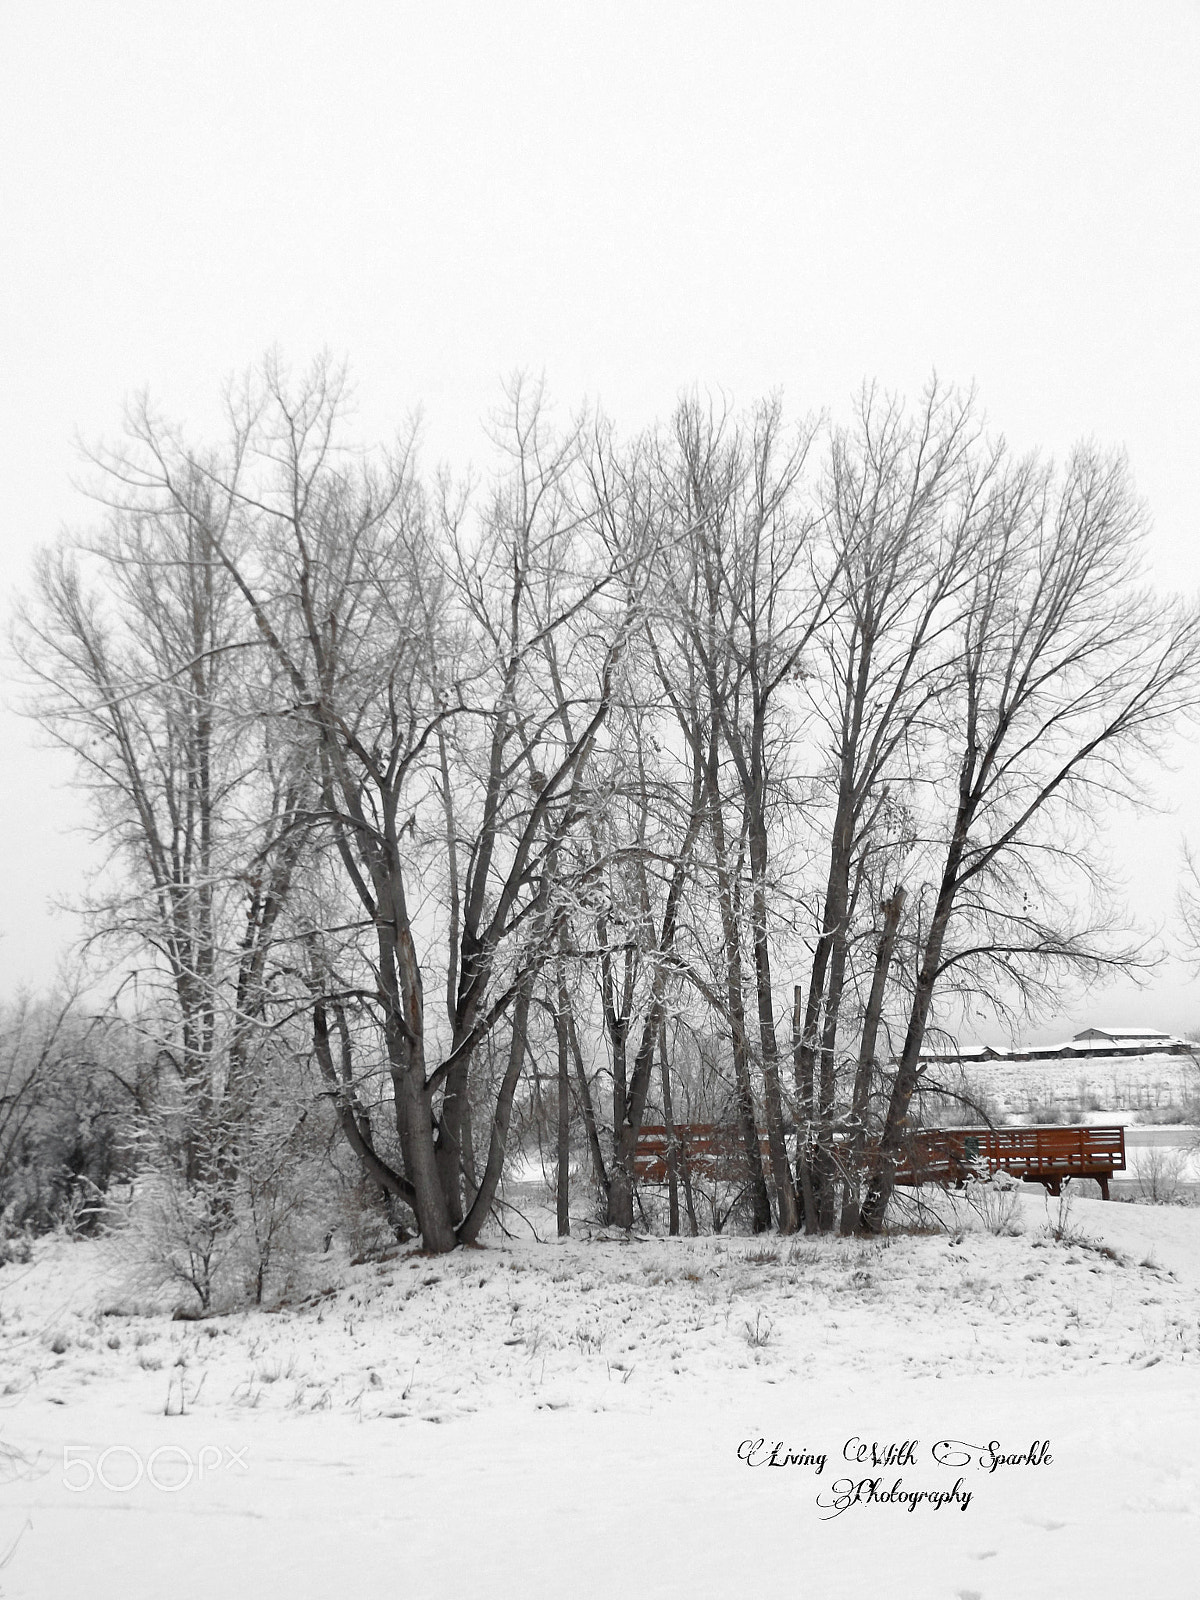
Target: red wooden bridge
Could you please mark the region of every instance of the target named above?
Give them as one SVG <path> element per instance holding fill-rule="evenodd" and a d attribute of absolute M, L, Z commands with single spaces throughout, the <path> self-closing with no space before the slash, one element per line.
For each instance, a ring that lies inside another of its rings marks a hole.
<path fill-rule="evenodd" d="M 1104 1200 L 1109 1199 L 1108 1182 L 1114 1172 L 1126 1169 L 1124 1126 L 1040 1126 L 1027 1128 L 924 1130 L 912 1133 L 902 1151 L 895 1173 L 896 1184 L 914 1185 L 924 1183 L 961 1184 L 970 1176 L 990 1176 L 1001 1169 L 1026 1182 L 1043 1184 L 1051 1194 L 1060 1195 L 1062 1182 L 1073 1177 L 1097 1180 Z"/>
<path fill-rule="evenodd" d="M 1060 1195 L 1063 1181 L 1074 1177 L 1095 1179 L 1107 1201 L 1109 1178 L 1126 1167 L 1123 1126 L 1041 1126 L 999 1129 L 976 1128 L 918 1130 L 909 1135 L 899 1157 L 894 1180 L 901 1186 L 930 1183 L 962 1185 L 969 1177 L 989 1176 L 1001 1169 L 1026 1182 L 1043 1184 L 1051 1194 Z M 739 1129 L 725 1125 L 678 1125 L 674 1130 L 680 1164 L 694 1174 L 721 1181 L 742 1182 L 746 1177 L 745 1152 Z M 665 1126 L 646 1125 L 640 1129 L 634 1162 L 634 1177 L 646 1183 L 663 1183 L 668 1177 L 669 1136 Z M 764 1165 L 767 1161 L 766 1137 L 760 1134 Z"/>
<path fill-rule="evenodd" d="M 674 1131 L 681 1170 L 684 1163 L 690 1173 L 721 1181 L 744 1182 L 747 1174 L 745 1148 L 740 1130 L 736 1126 L 705 1124 L 675 1125 Z M 669 1135 L 665 1126 L 643 1125 L 639 1132 L 634 1159 L 634 1176 L 639 1182 L 662 1183 L 668 1179 Z M 764 1164 L 769 1160 L 766 1135 L 759 1135 Z"/>

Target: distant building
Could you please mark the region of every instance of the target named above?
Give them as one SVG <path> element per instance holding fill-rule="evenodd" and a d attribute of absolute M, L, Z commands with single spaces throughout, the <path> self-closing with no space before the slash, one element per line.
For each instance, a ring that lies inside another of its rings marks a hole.
<path fill-rule="evenodd" d="M 1079 1032 L 1069 1042 L 1007 1049 L 982 1045 L 959 1047 L 950 1042 L 935 1044 L 922 1052 L 921 1060 L 927 1064 L 1000 1062 L 1061 1061 L 1085 1058 L 1160 1054 L 1177 1055 L 1194 1053 L 1197 1047 L 1171 1035 L 1156 1030 L 1089 1027 Z"/>
<path fill-rule="evenodd" d="M 1073 1036 L 1073 1042 L 1096 1041 L 1125 1045 L 1132 1042 L 1147 1043 L 1153 1042 L 1157 1044 L 1179 1042 L 1168 1035 L 1157 1030 L 1091 1027 L 1080 1032 Z"/>
<path fill-rule="evenodd" d="M 923 1050 L 921 1057 L 922 1061 L 961 1062 L 994 1060 L 1007 1054 L 988 1045 L 960 1046 L 949 1043 L 934 1045 L 927 1050 Z"/>
<path fill-rule="evenodd" d="M 1109 1056 L 1114 1055 L 1137 1056 L 1153 1054 L 1187 1054 L 1193 1049 L 1187 1042 L 1158 1030 L 1090 1027 L 1077 1033 L 1063 1052 L 1071 1056 Z"/>

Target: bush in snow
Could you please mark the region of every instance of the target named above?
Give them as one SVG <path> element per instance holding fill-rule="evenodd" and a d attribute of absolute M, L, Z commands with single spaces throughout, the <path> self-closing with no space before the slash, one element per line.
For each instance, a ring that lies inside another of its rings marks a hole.
<path fill-rule="evenodd" d="M 996 1236 L 1020 1234 L 1021 1230 L 1018 1211 L 1021 1181 L 1005 1171 L 999 1170 L 985 1179 L 970 1181 L 964 1191 L 967 1201 L 988 1232 Z"/>

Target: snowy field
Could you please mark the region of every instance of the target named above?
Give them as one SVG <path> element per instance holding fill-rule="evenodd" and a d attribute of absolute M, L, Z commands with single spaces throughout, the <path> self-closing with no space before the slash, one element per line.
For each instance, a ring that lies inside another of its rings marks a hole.
<path fill-rule="evenodd" d="M 899 1235 L 882 1242 L 585 1238 L 559 1243 L 507 1240 L 438 1260 L 411 1253 L 352 1269 L 330 1259 L 306 1304 L 187 1323 L 135 1314 L 105 1244 L 45 1240 L 29 1263 L 0 1270 L 3 1376 L 0 1594 L 13 1597 L 324 1596 L 371 1588 L 409 1597 L 721 1596 L 752 1592 L 996 1600 L 1057 1595 L 1193 1597 L 1200 1554 L 1200 1210 L 1053 1200 L 1021 1190 L 1009 1222 L 936 1200 L 953 1232 Z M 1035 1459 L 990 1468 L 996 1454 Z"/>
<path fill-rule="evenodd" d="M 1003 1114 L 1036 1119 L 1047 1107 L 1073 1108 L 1064 1121 L 1080 1120 L 1074 1108 L 1098 1121 L 1097 1112 L 1125 1122 L 1135 1117 L 1148 1123 L 1168 1108 L 1185 1106 L 1200 1094 L 1200 1067 L 1195 1056 L 1151 1053 L 1137 1056 L 1105 1056 L 1065 1060 L 972 1062 L 964 1070 L 973 1089 L 990 1099 Z"/>

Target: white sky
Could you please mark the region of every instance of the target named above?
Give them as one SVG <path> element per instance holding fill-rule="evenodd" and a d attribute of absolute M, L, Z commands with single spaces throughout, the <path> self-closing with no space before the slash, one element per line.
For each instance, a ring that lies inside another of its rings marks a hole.
<path fill-rule="evenodd" d="M 79 466 L 72 440 L 115 433 L 124 397 L 147 386 L 164 409 L 204 430 L 226 378 L 276 343 L 297 366 L 324 347 L 352 362 L 364 438 L 380 437 L 417 404 L 425 410 L 429 457 L 484 457 L 481 424 L 514 368 L 542 372 L 563 406 L 596 397 L 626 430 L 668 413 L 682 387 L 719 387 L 740 403 L 778 387 L 792 412 L 841 407 L 865 376 L 914 395 L 931 373 L 978 388 L 990 418 L 1017 445 L 1061 453 L 1081 434 L 1126 447 L 1154 517 L 1153 563 L 1159 581 L 1195 591 L 1200 575 L 1193 496 L 1200 425 L 1200 11 L 1195 4 L 747 4 L 335 4 L 0 1 L 0 563 L 7 582 L 22 583 L 32 549 L 90 513 L 70 483 Z M 32 730 L 5 712 L 0 808 L 0 994 L 44 981 L 73 929 L 47 902 L 76 891 L 91 859 L 64 764 L 36 748 Z M 1172 811 L 1113 831 L 1130 901 L 1149 925 L 1169 922 L 1181 834 L 1200 839 L 1200 761 L 1193 740 L 1160 790 Z M 1200 985 L 1172 966 L 1140 993 L 1125 985 L 1082 1001 L 1041 1033 L 1091 1021 L 1181 1029 L 1200 1025 Z"/>

